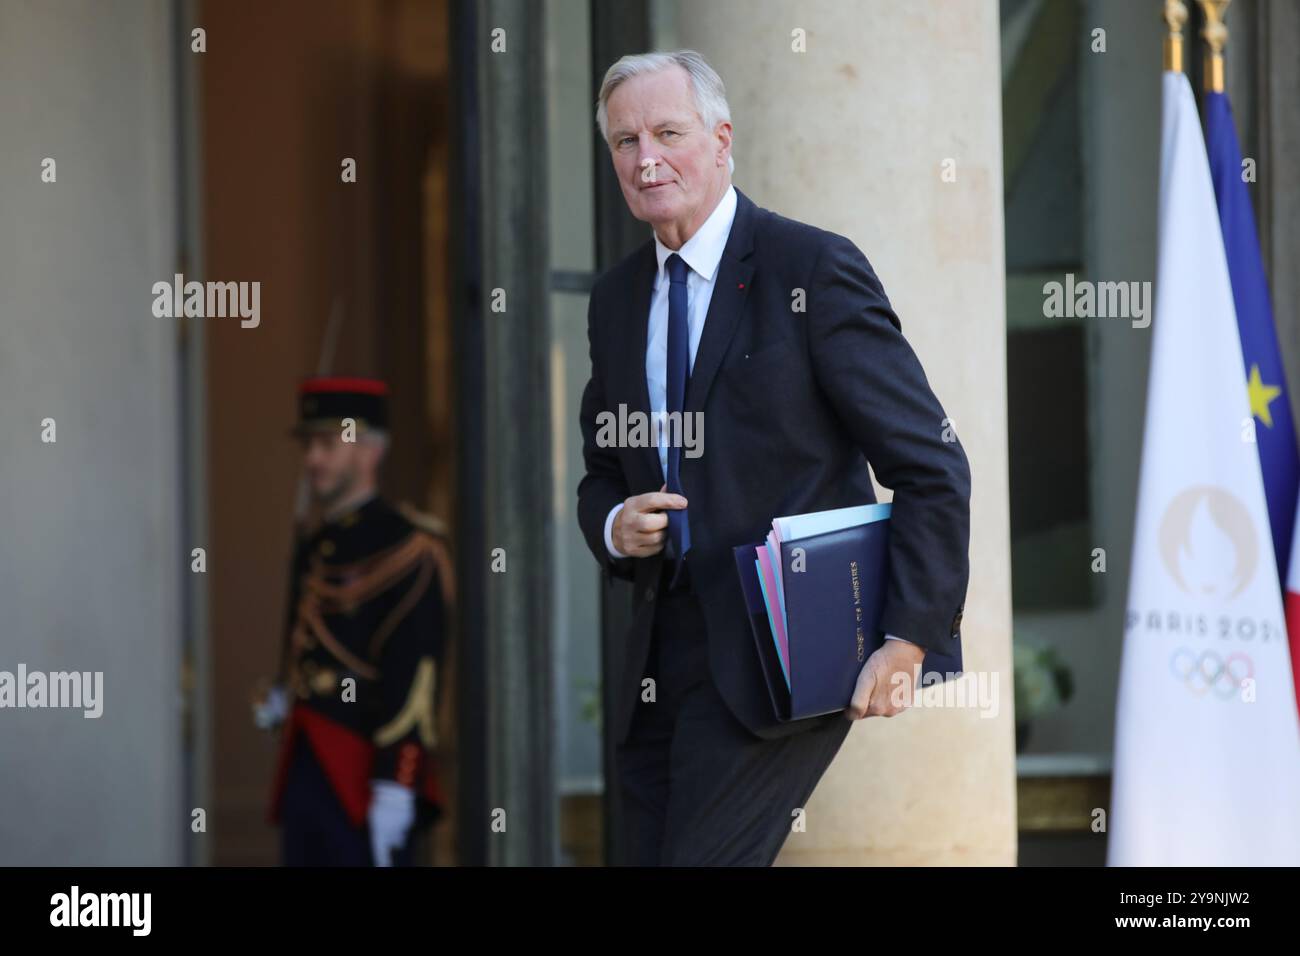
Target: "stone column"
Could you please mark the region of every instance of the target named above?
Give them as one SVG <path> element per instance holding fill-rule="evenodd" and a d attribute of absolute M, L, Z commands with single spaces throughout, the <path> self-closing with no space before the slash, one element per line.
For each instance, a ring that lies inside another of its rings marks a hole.
<path fill-rule="evenodd" d="M 805 809 L 806 831 L 792 833 L 778 861 L 784 864 L 1014 864 L 1017 855 L 1011 667 L 1011 613 L 1005 362 L 1005 332 L 999 28 L 997 4 L 820 0 L 795 6 L 776 0 L 717 0 L 669 3 L 675 41 L 703 53 L 724 78 L 732 111 L 736 184 L 762 206 L 850 237 L 872 262 L 941 402 L 955 424 L 972 467 L 971 581 L 962 624 L 967 681 L 997 681 L 997 709 L 918 707 L 896 718 L 859 721 Z"/>

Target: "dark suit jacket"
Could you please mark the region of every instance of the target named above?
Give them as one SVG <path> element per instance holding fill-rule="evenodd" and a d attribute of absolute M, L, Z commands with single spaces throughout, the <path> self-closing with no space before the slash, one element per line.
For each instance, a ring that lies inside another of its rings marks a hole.
<path fill-rule="evenodd" d="M 947 653 L 959 647 L 960 621 L 967 586 L 970 478 L 967 459 L 869 263 L 850 240 L 760 208 L 737 189 L 738 202 L 687 389 L 685 411 L 703 411 L 703 455 L 681 458 L 681 485 L 689 503 L 691 579 L 705 614 L 712 677 L 734 714 L 755 734 L 770 738 L 806 730 L 841 714 L 778 723 L 764 684 L 732 553 L 733 546 L 763 540 L 774 517 L 874 502 L 868 462 L 883 485 L 892 489 L 891 578 L 881 625 L 886 632 Z M 604 546 L 604 525 L 610 509 L 632 495 L 658 490 L 665 483 L 656 447 L 599 447 L 596 416 L 603 411 L 649 411 L 645 366 L 648 314 L 656 261 L 653 239 L 599 278 L 589 298 L 588 330 L 592 371 L 580 408 L 586 472 L 578 487 L 578 517 L 588 545 L 603 567 L 634 582 L 635 606 L 617 712 L 606 717 L 617 742 L 626 739 L 646 664 L 661 557 L 613 560 Z"/>

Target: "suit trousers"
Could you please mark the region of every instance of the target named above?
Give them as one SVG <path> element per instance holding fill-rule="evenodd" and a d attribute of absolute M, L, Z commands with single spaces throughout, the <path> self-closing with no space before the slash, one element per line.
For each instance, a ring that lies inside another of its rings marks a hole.
<path fill-rule="evenodd" d="M 624 821 L 624 864 L 645 866 L 660 865 L 680 866 L 771 865 L 791 830 L 798 808 L 803 808 L 853 725 L 840 714 L 804 732 L 769 741 L 753 734 L 733 714 L 718 691 L 710 674 L 706 626 L 702 609 L 689 584 L 669 589 L 670 571 L 664 571 L 656 596 L 653 628 L 645 676 L 654 679 L 654 701 L 641 690 L 626 741 L 618 747 L 617 762 Z"/>

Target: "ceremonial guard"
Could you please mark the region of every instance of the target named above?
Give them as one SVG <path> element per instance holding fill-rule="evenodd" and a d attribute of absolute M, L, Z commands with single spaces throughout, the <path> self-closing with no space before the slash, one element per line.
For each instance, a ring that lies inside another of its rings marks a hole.
<path fill-rule="evenodd" d="M 260 726 L 284 725 L 270 818 L 281 826 L 283 862 L 287 865 L 411 865 L 415 832 L 439 817 L 444 803 L 437 775 L 435 709 L 451 594 L 451 566 L 445 541 L 434 524 L 408 509 L 393 508 L 377 495 L 377 472 L 387 446 L 387 386 L 371 379 L 315 378 L 300 386 L 300 419 L 296 431 L 303 444 L 305 486 L 321 518 L 314 531 L 300 536 L 293 562 L 280 680 L 255 706 Z"/>

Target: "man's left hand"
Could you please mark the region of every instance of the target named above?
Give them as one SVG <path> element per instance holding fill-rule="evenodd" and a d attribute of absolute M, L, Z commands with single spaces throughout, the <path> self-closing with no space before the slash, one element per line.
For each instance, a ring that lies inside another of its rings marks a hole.
<path fill-rule="evenodd" d="M 860 672 L 850 704 L 844 712 L 847 719 L 853 720 L 874 716 L 892 717 L 906 709 L 916 690 L 912 685 L 926 650 L 919 645 L 899 640 L 885 640 L 882 646 L 870 655 Z"/>

